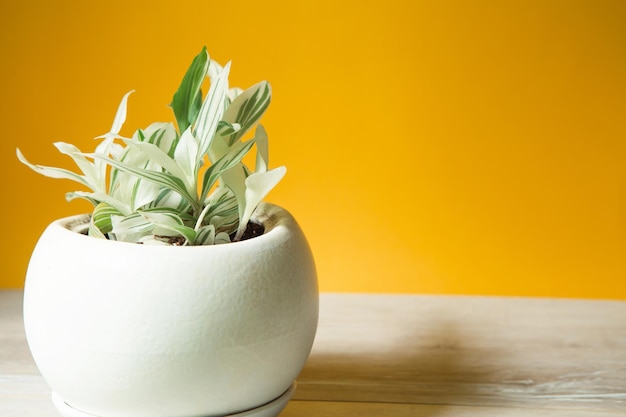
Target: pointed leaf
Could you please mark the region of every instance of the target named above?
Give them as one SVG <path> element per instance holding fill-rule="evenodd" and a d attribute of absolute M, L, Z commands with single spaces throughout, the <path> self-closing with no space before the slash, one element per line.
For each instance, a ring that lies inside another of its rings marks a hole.
<path fill-rule="evenodd" d="M 224 113 L 228 87 L 228 77 L 230 69 L 230 61 L 212 81 L 209 91 L 201 107 L 195 127 L 195 134 L 199 141 L 199 151 L 198 158 L 202 159 L 207 153 L 218 126 L 219 121 L 221 120 Z"/>
<path fill-rule="evenodd" d="M 138 135 L 140 131 L 144 136 L 144 140 L 155 145 L 172 157 L 178 138 L 178 134 L 173 124 L 168 122 L 167 123 L 161 122 L 154 122 L 144 129 L 136 132 Z M 134 136 L 133 141 L 138 141 Z"/>
<path fill-rule="evenodd" d="M 108 236 L 113 240 L 128 242 L 139 242 L 143 238 L 151 235 L 155 226 L 144 218 L 138 213 L 133 213 L 130 215 L 125 217 L 121 216 L 111 216 L 112 229 Z"/>
<path fill-rule="evenodd" d="M 220 244 L 231 243 L 230 237 L 227 233 L 223 232 L 219 232 L 215 237 L 215 244 Z"/>
<path fill-rule="evenodd" d="M 192 245 L 195 243 L 196 233 L 194 229 L 184 225 L 183 221 L 176 214 L 170 213 L 140 212 L 141 215 L 148 221 L 160 228 L 171 231 L 184 237 L 188 244 Z"/>
<path fill-rule="evenodd" d="M 128 98 L 135 90 L 131 90 L 124 95 L 119 105 L 111 128 L 109 132 L 95 138 L 118 138 L 119 133 L 126 119 L 127 111 L 127 104 Z"/>
<path fill-rule="evenodd" d="M 155 171 L 129 166 L 121 162 L 112 159 L 103 155 L 91 154 L 92 157 L 104 160 L 112 166 L 122 171 L 135 175 L 140 178 L 151 182 L 176 192 L 186 199 L 194 208 L 194 210 L 198 208 L 199 204 L 193 196 L 188 191 L 185 183 L 179 178 L 168 173 Z"/>
<path fill-rule="evenodd" d="M 103 187 L 106 178 L 100 176 L 93 162 L 84 157 L 81 152 L 80 149 L 73 145 L 62 142 L 55 142 L 54 145 L 60 153 L 71 157 L 76 164 L 83 173 L 88 182 L 94 186 L 100 185 L 101 182 Z M 100 189 L 97 191 L 104 191 L 104 189 Z"/>
<path fill-rule="evenodd" d="M 255 172 L 266 172 L 269 164 L 268 136 L 263 126 L 260 123 L 257 127 L 255 134 L 255 141 L 257 146 L 257 150 Z"/>
<path fill-rule="evenodd" d="M 98 204 L 103 202 L 114 208 L 119 211 L 123 215 L 129 215 L 132 211 L 130 206 L 120 201 L 112 196 L 105 193 L 97 192 L 91 192 L 75 191 L 77 192 L 67 193 L 65 198 L 69 201 L 75 198 L 83 198 L 88 200 L 97 202 Z"/>
<path fill-rule="evenodd" d="M 204 173 L 201 196 L 200 197 L 200 201 L 204 201 L 209 191 L 215 184 L 218 178 L 226 171 L 239 164 L 243 158 L 250 149 L 254 143 L 254 139 L 249 141 L 244 142 L 234 146 L 229 152 L 209 167 Z"/>
<path fill-rule="evenodd" d="M 241 129 L 229 137 L 227 141 L 229 146 L 238 140 L 258 121 L 268 108 L 271 100 L 271 85 L 266 81 L 262 81 L 249 88 L 235 98 L 230 105 L 224 114 L 223 120 L 232 124 L 237 123 L 241 124 Z"/>
<path fill-rule="evenodd" d="M 241 219 L 245 216 L 246 196 L 245 194 L 246 190 L 246 172 L 242 163 L 222 173 L 221 179 L 224 185 L 230 189 L 234 196 L 237 202 L 239 226 L 241 229 Z"/>
<path fill-rule="evenodd" d="M 137 142 L 128 140 L 130 141 L 126 141 L 127 145 L 134 147 L 144 152 L 151 161 L 159 165 L 173 175 L 181 179 L 181 180 L 185 178 L 184 172 L 174 159 L 171 158 L 168 154 L 152 143 L 146 142 Z"/>
<path fill-rule="evenodd" d="M 280 167 L 269 171 L 254 173 L 245 180 L 246 187 L 245 194 L 245 207 L 242 218 L 240 220 L 239 227 L 236 235 L 235 240 L 239 240 L 245 231 L 249 220 L 252 214 L 258 205 L 274 187 L 284 176 L 286 172 L 286 167 Z"/>
<path fill-rule="evenodd" d="M 105 203 L 99 203 L 93 210 L 89 227 L 89 235 L 102 238 L 106 238 L 105 234 L 111 232 L 112 228 L 112 216 L 118 216 L 123 215 L 117 209 Z"/>
<path fill-rule="evenodd" d="M 198 158 L 199 146 L 198 142 L 191 132 L 191 128 L 184 131 L 180 138 L 174 154 L 174 158 L 176 163 L 184 173 L 186 179 L 189 184 L 195 184 L 198 166 Z"/>
<path fill-rule="evenodd" d="M 202 103 L 201 85 L 207 73 L 209 66 L 209 57 L 205 46 L 202 51 L 194 58 L 173 98 L 171 105 L 177 122 L 179 127 L 179 131 L 183 132 L 195 122 Z"/>
<path fill-rule="evenodd" d="M 194 242 L 198 245 L 213 245 L 215 242 L 215 227 L 212 225 L 205 225 L 200 228 L 197 233 L 196 242 Z"/>
<path fill-rule="evenodd" d="M 84 185 L 92 190 L 92 185 L 82 176 L 71 171 L 65 169 L 52 167 L 33 164 L 28 161 L 17 147 L 16 152 L 18 160 L 30 168 L 34 171 L 40 174 L 50 178 L 61 179 L 68 179 L 79 183 Z"/>
<path fill-rule="evenodd" d="M 225 136 L 227 137 L 235 133 L 241 129 L 241 125 L 237 123 L 232 124 L 227 122 L 223 120 L 221 120 L 218 124 L 217 135 L 221 136 Z"/>

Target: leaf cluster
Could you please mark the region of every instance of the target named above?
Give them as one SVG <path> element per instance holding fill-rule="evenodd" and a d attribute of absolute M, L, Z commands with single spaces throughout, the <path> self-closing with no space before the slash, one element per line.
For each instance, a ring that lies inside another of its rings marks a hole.
<path fill-rule="evenodd" d="M 100 140 L 93 153 L 85 153 L 73 145 L 62 142 L 54 143 L 58 151 L 72 158 L 80 173 L 61 168 L 31 164 L 17 148 L 18 159 L 35 171 L 48 177 L 74 180 L 89 190 L 69 192 L 66 196 L 68 201 L 78 198 L 90 201 L 94 206 L 88 234 L 95 237 L 128 242 L 159 244 L 210 245 L 240 240 L 255 209 L 286 172 L 285 166 L 268 170 L 268 138 L 265 129 L 258 123 L 271 102 L 271 88 L 268 82 L 262 81 L 245 90 L 229 87 L 230 62 L 223 67 L 211 60 L 205 47 L 193 60 L 171 102 L 176 123 L 155 123 L 135 131 L 131 137 L 124 137 L 120 133 L 126 118 L 128 98 L 133 91 L 127 93 L 122 99 L 109 132 L 96 138 Z M 252 171 L 241 161 L 254 147 L 256 151 L 255 167 Z M 211 84 L 204 97 L 202 87 L 208 77 Z"/>

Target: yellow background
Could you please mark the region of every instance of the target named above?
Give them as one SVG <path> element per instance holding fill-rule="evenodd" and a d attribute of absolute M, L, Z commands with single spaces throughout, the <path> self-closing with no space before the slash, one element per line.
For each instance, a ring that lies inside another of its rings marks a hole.
<path fill-rule="evenodd" d="M 90 151 L 93 137 L 108 131 L 121 95 L 134 88 L 125 133 L 153 122 L 173 120 L 167 105 L 191 59 L 206 44 L 212 57 L 223 63 L 232 59 L 231 84 L 246 87 L 264 78 L 272 82 L 274 98 L 264 122 L 270 136 L 271 166 L 286 165 L 289 172 L 268 199 L 291 210 L 307 233 L 317 261 L 321 291 L 396 292 L 626 298 L 626 2 L 620 0 L 556 1 L 281 1 L 112 1 L 4 1 L 0 6 L 0 51 L 2 216 L 2 269 L 0 287 L 22 287 L 30 252 L 43 228 L 55 218 L 89 210 L 85 203 L 65 203 L 64 192 L 74 190 L 74 183 L 43 178 L 17 163 L 14 149 L 18 145 L 32 162 L 71 168 L 71 161 L 57 154 L 51 143 L 62 140 Z"/>

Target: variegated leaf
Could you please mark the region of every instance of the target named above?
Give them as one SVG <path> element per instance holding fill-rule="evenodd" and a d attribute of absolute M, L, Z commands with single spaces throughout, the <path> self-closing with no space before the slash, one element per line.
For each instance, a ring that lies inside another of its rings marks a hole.
<path fill-rule="evenodd" d="M 227 153 L 218 160 L 213 163 L 204 173 L 201 193 L 200 197 L 200 201 L 204 201 L 210 189 L 214 186 L 218 179 L 223 173 L 239 164 L 244 157 L 254 144 L 254 140 L 240 143 L 236 145 Z"/>
<path fill-rule="evenodd" d="M 286 172 L 286 167 L 280 167 L 269 171 L 254 173 L 245 179 L 245 208 L 241 217 L 235 240 L 239 240 L 245 231 L 248 222 L 252 214 L 258 205 L 275 186 L 284 176 Z"/>
<path fill-rule="evenodd" d="M 251 128 L 256 124 L 267 109 L 271 100 L 271 89 L 270 84 L 266 81 L 262 81 L 247 89 L 234 99 L 224 114 L 223 120 L 231 124 L 236 123 L 240 124 L 241 128 L 227 139 L 228 146 L 232 146 L 234 142 L 238 140 Z"/>
<path fill-rule="evenodd" d="M 189 128 L 183 132 L 178 142 L 178 144 L 175 150 L 174 157 L 176 164 L 183 172 L 188 184 L 194 184 L 197 180 L 198 159 L 199 147 L 198 142 L 192 133 L 190 128 Z"/>
<path fill-rule="evenodd" d="M 197 232 L 196 241 L 196 245 L 213 245 L 215 242 L 215 227 L 212 225 L 206 225 L 199 228 Z"/>
<path fill-rule="evenodd" d="M 260 123 L 257 127 L 255 134 L 255 139 L 257 150 L 255 172 L 263 172 L 267 171 L 269 164 L 268 136 L 263 126 Z"/>
<path fill-rule="evenodd" d="M 119 138 L 119 134 L 123 125 L 126 120 L 127 112 L 127 104 L 128 98 L 134 91 L 133 89 L 124 95 L 119 105 L 111 128 L 109 132 L 103 135 L 96 137 L 97 139 L 102 138 L 106 139 L 108 138 L 112 139 Z"/>
<path fill-rule="evenodd" d="M 46 166 L 33 164 L 28 161 L 21 152 L 19 148 L 16 148 L 16 153 L 19 160 L 21 162 L 36 172 L 47 177 L 58 179 L 68 179 L 79 183 L 91 189 L 92 189 L 92 184 L 90 184 L 84 176 L 75 173 L 71 171 L 65 169 Z"/>
<path fill-rule="evenodd" d="M 101 238 L 106 238 L 106 234 L 112 231 L 112 222 L 111 218 L 114 216 L 121 216 L 122 214 L 115 208 L 105 203 L 99 203 L 94 209 L 91 218 L 89 228 L 89 235 Z"/>
<path fill-rule="evenodd" d="M 114 160 L 108 157 L 101 155 L 93 154 L 92 157 L 107 161 L 110 165 L 122 171 L 135 175 L 140 178 L 149 181 L 178 193 L 190 203 L 194 209 L 199 211 L 199 207 L 200 205 L 196 198 L 190 194 L 183 179 L 169 173 L 155 171 L 129 166 L 123 163 Z"/>
<path fill-rule="evenodd" d="M 219 121 L 221 120 L 224 113 L 228 88 L 228 77 L 230 69 L 230 61 L 212 80 L 208 94 L 203 103 L 195 125 L 195 134 L 199 142 L 199 152 L 198 156 L 201 160 L 207 153 L 217 129 Z"/>
<path fill-rule="evenodd" d="M 196 237 L 196 232 L 193 228 L 185 226 L 181 218 L 177 215 L 173 213 L 166 213 L 148 212 L 142 211 L 141 214 L 143 218 L 155 225 L 155 227 L 167 230 L 173 232 L 177 235 L 180 235 L 184 237 L 189 245 L 194 245 Z M 155 234 L 159 234 L 156 231 Z"/>
<path fill-rule="evenodd" d="M 103 202 L 113 207 L 117 210 L 124 215 L 128 215 L 132 212 L 131 207 L 127 204 L 106 193 L 94 192 L 90 192 L 77 191 L 66 194 L 66 199 L 69 201 L 76 198 L 83 198 L 91 201 L 95 201 L 99 203 Z"/>
<path fill-rule="evenodd" d="M 123 217 L 123 216 L 111 216 L 112 229 L 108 236 L 113 240 L 128 242 L 138 242 L 144 237 L 152 235 L 152 232 L 155 226 L 144 218 L 138 213 L 132 213 L 131 215 Z"/>

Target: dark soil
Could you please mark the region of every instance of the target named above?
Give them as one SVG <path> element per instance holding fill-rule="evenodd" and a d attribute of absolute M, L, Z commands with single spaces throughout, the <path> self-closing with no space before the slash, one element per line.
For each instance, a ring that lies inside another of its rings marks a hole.
<path fill-rule="evenodd" d="M 261 235 L 265 232 L 264 227 L 262 224 L 252 222 L 248 222 L 247 227 L 245 231 L 240 240 L 241 241 L 253 238 Z M 231 241 L 233 241 L 236 233 L 230 234 Z"/>

